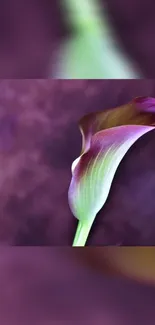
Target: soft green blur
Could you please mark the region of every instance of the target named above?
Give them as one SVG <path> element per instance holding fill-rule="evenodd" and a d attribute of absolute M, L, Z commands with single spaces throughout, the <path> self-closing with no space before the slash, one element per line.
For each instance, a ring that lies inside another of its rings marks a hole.
<path fill-rule="evenodd" d="M 67 41 L 61 48 L 59 62 L 56 71 L 56 78 L 64 78 L 71 79 L 69 78 L 81 79 L 88 78 L 86 79 L 119 78 L 125 79 L 132 78 L 139 78 L 140 75 L 120 48 L 117 42 L 109 22 L 106 11 L 101 15 L 101 9 L 98 4 L 97 0 L 62 0 L 62 5 L 67 25 L 68 23 L 75 32 L 75 35 L 73 39 Z"/>

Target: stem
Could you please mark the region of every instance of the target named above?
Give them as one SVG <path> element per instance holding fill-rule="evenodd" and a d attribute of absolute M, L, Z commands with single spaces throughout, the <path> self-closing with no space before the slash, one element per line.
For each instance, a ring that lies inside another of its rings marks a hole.
<path fill-rule="evenodd" d="M 97 0 L 63 0 L 62 5 L 65 10 L 64 13 L 66 16 L 67 21 L 75 30 L 77 35 L 73 40 L 68 42 L 64 48 L 63 55 L 63 64 L 61 62 L 57 72 L 59 78 L 80 79 L 86 79 L 120 78 L 124 79 L 139 78 L 139 74 L 135 67 L 130 63 L 128 57 L 123 52 L 115 40 L 116 39 L 115 34 L 107 18 L 106 7 L 102 14 Z"/>
<path fill-rule="evenodd" d="M 84 247 L 88 237 L 90 230 L 92 226 L 93 221 L 89 222 L 84 222 L 84 223 L 80 221 L 79 220 L 78 224 L 74 239 L 73 244 L 72 246 L 74 247 L 79 246 Z"/>

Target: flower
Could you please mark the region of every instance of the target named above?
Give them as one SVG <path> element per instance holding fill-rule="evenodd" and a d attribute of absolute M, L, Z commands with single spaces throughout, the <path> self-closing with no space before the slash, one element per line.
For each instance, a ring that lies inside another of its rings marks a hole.
<path fill-rule="evenodd" d="M 98 112 L 91 113 L 83 117 L 79 122 L 79 126 L 82 136 L 82 148 L 81 155 L 72 163 L 72 177 L 68 193 L 68 199 L 70 208 L 75 217 L 79 220 L 78 225 L 73 244 L 73 246 L 84 246 L 94 221 L 97 214 L 104 205 L 107 199 L 115 173 L 120 163 L 127 152 L 131 147 L 139 138 L 155 128 L 155 98 L 145 97 L 137 97 L 127 104 L 119 107 Z"/>

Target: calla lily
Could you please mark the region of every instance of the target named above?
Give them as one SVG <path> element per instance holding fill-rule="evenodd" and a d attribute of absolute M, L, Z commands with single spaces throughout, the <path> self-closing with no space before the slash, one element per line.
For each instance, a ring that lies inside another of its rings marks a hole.
<path fill-rule="evenodd" d="M 155 128 L 155 98 L 143 97 L 137 97 L 127 104 L 116 108 L 88 114 L 81 119 L 79 123 L 79 127 L 82 134 L 82 151 L 80 156 L 72 163 L 72 177 L 68 194 L 69 205 L 71 210 L 75 217 L 79 220 L 75 237 L 73 242 L 73 246 L 84 246 L 94 221 L 97 214 L 104 205 L 106 201 L 117 169 L 124 156 L 131 147 L 139 138 Z"/>

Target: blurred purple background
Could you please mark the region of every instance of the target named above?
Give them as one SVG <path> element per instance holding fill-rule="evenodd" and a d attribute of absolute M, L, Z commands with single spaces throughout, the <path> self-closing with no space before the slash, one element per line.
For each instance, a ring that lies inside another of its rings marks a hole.
<path fill-rule="evenodd" d="M 41 248 L 1 248 L 0 253 L 0 321 L 1 325 L 61 325 L 80 325 L 115 325 L 154 325 L 155 321 L 155 311 L 154 307 L 155 293 L 155 288 L 124 279 L 116 276 L 105 275 L 91 269 L 88 265 L 77 260 L 75 252 L 72 248 L 64 249 Z"/>
<path fill-rule="evenodd" d="M 1 15 L 0 24 L 0 78 L 38 78 L 45 77 L 49 74 L 49 70 L 51 62 L 51 59 L 55 61 L 54 54 L 63 39 L 71 33 L 64 22 L 65 18 L 60 8 L 60 1 L 42 0 L 2 0 L 0 4 L 0 11 Z"/>
<path fill-rule="evenodd" d="M 124 48 L 126 52 L 130 55 L 131 59 L 137 63 L 141 69 L 143 73 L 145 78 L 155 78 L 155 66 L 154 62 L 155 50 L 155 44 L 153 34 L 155 27 L 154 16 L 155 4 L 153 0 L 144 0 L 143 2 L 139 0 L 134 1 L 134 0 L 129 1 L 117 0 L 109 0 L 105 1 L 108 7 L 111 20 L 116 31 L 118 39 L 120 39 L 121 44 Z M 104 0 L 99 0 L 103 3 L 104 3 Z"/>
<path fill-rule="evenodd" d="M 77 222 L 70 212 L 67 195 L 71 176 L 71 165 L 74 159 L 78 157 L 81 149 L 81 136 L 77 123 L 80 117 L 89 112 L 118 106 L 126 103 L 136 96 L 155 96 L 155 82 L 150 80 L 135 80 L 91 81 L 25 80 L 0 80 L 0 242 L 16 245 L 71 245 L 75 231 Z M 138 141 L 127 154 L 116 174 L 108 200 L 98 215 L 88 241 L 88 245 L 155 245 L 155 202 L 154 198 L 155 186 L 155 153 L 154 149 L 155 133 L 152 132 Z"/>
<path fill-rule="evenodd" d="M 2 0 L 0 4 L 0 11 L 1 15 L 0 24 L 0 78 L 39 78 L 49 76 L 49 71 L 54 68 L 58 51 L 60 45 L 72 35 L 73 31 L 69 29 L 66 13 L 62 9 L 60 0 L 7 0 Z M 155 5 L 153 0 L 135 1 L 110 0 L 108 1 L 100 0 L 102 6 L 105 2 L 108 7 L 109 17 L 115 29 L 120 44 L 131 58 L 140 68 L 146 77 L 151 78 L 155 77 L 155 65 L 154 61 L 155 53 L 154 30 L 154 7 Z"/>

